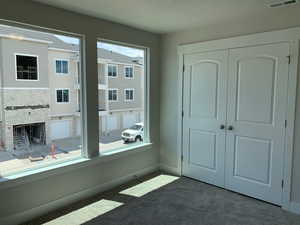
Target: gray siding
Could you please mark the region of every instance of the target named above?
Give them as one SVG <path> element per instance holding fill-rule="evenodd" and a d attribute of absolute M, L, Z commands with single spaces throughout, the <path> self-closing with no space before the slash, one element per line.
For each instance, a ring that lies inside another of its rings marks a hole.
<path fill-rule="evenodd" d="M 98 63 L 98 83 L 101 84 L 106 84 L 105 69 L 105 67 L 106 65 L 102 63 Z"/>
<path fill-rule="evenodd" d="M 142 78 L 143 74 L 141 73 L 142 71 L 142 67 L 138 66 L 134 66 L 134 75 L 133 79 L 129 79 L 125 78 L 124 73 L 124 66 L 126 65 L 119 64 L 117 68 L 118 68 L 118 74 L 116 78 L 113 78 L 109 77 L 108 80 L 108 88 L 117 88 L 118 90 L 118 101 L 116 102 L 109 102 L 109 109 L 112 110 L 132 109 L 132 108 L 136 109 L 142 107 L 142 99 L 143 95 L 142 90 Z M 125 101 L 124 90 L 127 88 L 132 88 L 135 90 L 134 93 L 134 101 L 127 102 Z"/>
<path fill-rule="evenodd" d="M 78 72 L 77 67 L 77 63 L 74 59 L 74 53 L 70 52 L 57 51 L 49 50 L 48 58 L 49 60 L 48 66 L 50 87 L 50 96 L 51 102 L 50 107 L 51 115 L 62 115 L 69 114 L 67 115 L 74 114 L 78 109 L 78 89 L 75 88 L 77 83 Z M 55 61 L 56 59 L 65 60 L 69 61 L 69 69 L 68 74 L 56 74 L 56 68 Z M 56 89 L 69 89 L 69 103 L 56 103 Z"/>
<path fill-rule="evenodd" d="M 99 101 L 98 110 L 102 110 L 106 109 L 106 96 L 105 94 L 106 90 L 100 90 L 98 91 Z"/>

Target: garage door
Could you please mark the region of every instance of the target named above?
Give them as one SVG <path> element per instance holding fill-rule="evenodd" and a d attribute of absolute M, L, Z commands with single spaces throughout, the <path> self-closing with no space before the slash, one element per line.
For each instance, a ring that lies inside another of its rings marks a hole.
<path fill-rule="evenodd" d="M 129 114 L 124 114 L 123 117 L 123 128 L 125 128 L 125 129 L 130 127 L 136 123 L 137 121 L 137 114 L 135 113 L 127 113 Z"/>
<path fill-rule="evenodd" d="M 111 115 L 107 116 L 107 121 L 106 125 L 107 127 L 107 131 L 117 130 L 118 128 L 118 119 L 116 115 Z"/>
<path fill-rule="evenodd" d="M 51 138 L 52 140 L 59 139 L 67 138 L 71 136 L 71 121 L 69 120 L 64 120 L 60 121 L 53 121 L 51 124 Z"/>
<path fill-rule="evenodd" d="M 78 119 L 76 121 L 76 134 L 77 136 L 81 136 L 81 121 L 82 120 Z"/>

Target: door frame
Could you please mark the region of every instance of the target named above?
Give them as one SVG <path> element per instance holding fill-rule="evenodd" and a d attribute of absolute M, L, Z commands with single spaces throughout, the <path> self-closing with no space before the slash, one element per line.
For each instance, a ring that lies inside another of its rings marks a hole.
<path fill-rule="evenodd" d="M 285 145 L 283 163 L 283 174 L 284 184 L 282 194 L 282 203 L 281 207 L 286 210 L 291 210 L 292 169 L 293 163 L 294 133 L 295 114 L 296 106 L 297 83 L 299 54 L 300 27 L 282 30 L 260 33 L 224 39 L 203 42 L 179 45 L 177 50 L 179 59 L 178 78 L 178 93 L 179 91 L 178 100 L 178 119 L 177 159 L 178 174 L 182 175 L 182 162 L 183 148 L 182 144 L 183 134 L 183 86 L 184 64 L 184 54 L 190 54 L 197 53 L 220 50 L 226 50 L 237 48 L 255 46 L 278 43 L 289 43 L 290 47 L 290 61 L 288 77 L 288 86 L 286 110 L 286 118 L 287 124 L 285 132 Z"/>

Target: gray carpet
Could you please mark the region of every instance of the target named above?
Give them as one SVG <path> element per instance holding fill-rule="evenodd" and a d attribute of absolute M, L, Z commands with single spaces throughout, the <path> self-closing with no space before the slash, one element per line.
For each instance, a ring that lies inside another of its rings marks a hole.
<path fill-rule="evenodd" d="M 180 178 L 155 190 L 139 197 L 125 194 L 119 190 L 101 196 L 102 199 L 119 202 L 124 204 L 82 224 L 91 225 L 300 225 L 300 216 L 286 212 L 279 207 L 251 198 L 187 178 Z"/>

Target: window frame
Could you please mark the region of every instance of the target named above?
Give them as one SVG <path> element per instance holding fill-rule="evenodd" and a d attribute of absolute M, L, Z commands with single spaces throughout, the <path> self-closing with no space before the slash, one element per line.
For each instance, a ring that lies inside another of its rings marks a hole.
<path fill-rule="evenodd" d="M 106 74 L 108 78 L 118 78 L 118 65 L 117 64 L 109 63 L 107 64 L 106 65 Z M 112 66 L 116 68 L 116 76 L 110 76 L 109 73 L 108 69 L 111 65 Z"/>
<path fill-rule="evenodd" d="M 125 65 L 124 68 L 124 78 L 127 79 L 134 79 L 134 65 Z M 132 76 L 130 77 L 126 76 L 126 68 L 131 68 L 132 70 Z"/>
<path fill-rule="evenodd" d="M 79 59 L 80 65 L 79 78 L 80 82 L 79 84 L 81 93 L 80 98 L 81 104 L 79 105 L 80 109 L 81 137 L 81 155 L 77 158 L 46 165 L 41 165 L 31 169 L 26 169 L 15 174 L 6 176 L 4 178 L 9 177 L 8 181 L 3 182 L 9 185 L 20 184 L 26 181 L 31 181 L 42 178 L 45 178 L 51 175 L 63 173 L 63 171 L 67 171 L 94 164 L 96 162 L 104 162 L 111 159 L 117 159 L 128 154 L 137 153 L 150 149 L 152 145 L 150 141 L 149 131 L 149 100 L 150 80 L 149 76 L 150 62 L 150 48 L 122 42 L 114 42 L 121 45 L 140 49 L 144 51 L 144 63 L 143 67 L 144 75 L 143 90 L 144 108 L 144 142 L 135 146 L 130 146 L 120 149 L 116 149 L 112 152 L 107 152 L 99 154 L 99 128 L 94 126 L 95 122 L 99 119 L 98 112 L 94 117 L 95 105 L 99 101 L 94 99 L 95 92 L 99 88 L 94 88 L 96 79 L 93 76 L 88 78 L 87 74 L 95 74 L 97 67 L 94 67 L 94 60 L 88 60 L 87 56 L 92 56 L 93 51 L 95 54 L 95 48 L 92 43 L 97 44 L 97 41 L 102 41 L 95 35 L 87 35 L 79 31 L 73 32 L 32 25 L 10 21 L 1 21 L 1 24 L 5 24 L 19 28 L 28 29 L 33 31 L 50 33 L 56 35 L 65 35 L 79 39 Z M 40 59 L 38 55 L 25 54 L 21 53 L 16 53 L 17 55 L 32 56 L 37 57 L 37 80 L 17 79 L 17 63 L 16 56 L 14 56 L 15 64 L 15 79 L 18 81 L 40 81 Z M 52 42 L 36 39 L 29 39 L 25 38 L 25 40 L 33 41 L 37 41 L 48 44 Z M 116 77 L 110 77 L 115 78 L 119 76 L 119 65 L 116 63 Z M 69 99 L 68 104 L 72 102 L 71 91 L 69 90 Z M 57 99 L 55 88 L 55 103 Z M 56 88 L 58 89 L 71 89 L 69 88 Z M 0 178 L 0 182 L 5 181 Z M 65 103 L 56 103 L 59 104 L 67 104 Z M 67 70 L 70 74 L 70 69 Z M 16 178 L 23 178 L 16 180 Z M 117 92 L 118 99 L 119 93 Z"/>
<path fill-rule="evenodd" d="M 131 149 L 134 150 L 134 149 L 138 149 L 143 145 L 147 146 L 151 146 L 152 145 L 151 141 L 152 139 L 150 135 L 150 129 L 151 129 L 149 121 L 150 121 L 150 67 L 150 54 L 151 56 L 150 48 L 145 46 L 138 45 L 132 44 L 125 42 L 108 39 L 99 37 L 98 39 L 97 37 L 97 47 L 99 42 L 124 46 L 125 47 L 129 47 L 141 50 L 144 52 L 143 55 L 143 65 L 141 65 L 143 68 L 144 77 L 143 82 L 143 88 L 142 93 L 144 102 L 143 106 L 144 106 L 143 114 L 144 120 L 144 132 L 143 143 L 139 145 L 134 146 L 130 146 L 123 149 L 118 149 L 114 150 L 113 149 L 111 153 L 109 151 L 107 154 L 116 154 L 117 153 L 121 152 L 125 152 Z M 101 153 L 99 155 L 100 157 L 106 155 L 106 154 L 106 153 Z M 122 64 L 125 65 L 129 65 L 127 64 Z M 134 65 L 137 66 L 141 66 L 139 65 Z"/>
<path fill-rule="evenodd" d="M 34 54 L 20 53 L 14 53 L 15 67 L 15 80 L 18 81 L 25 81 L 34 82 L 39 81 L 39 56 Z M 37 68 L 37 79 L 20 79 L 18 78 L 17 61 L 17 56 L 23 56 L 34 57 L 36 58 Z"/>
<path fill-rule="evenodd" d="M 107 96 L 108 102 L 118 102 L 119 100 L 119 92 L 118 94 L 119 90 L 118 88 L 108 88 L 108 95 L 107 93 L 108 98 Z M 109 97 L 109 91 L 116 91 L 116 100 L 110 100 Z"/>
<path fill-rule="evenodd" d="M 124 91 L 124 102 L 134 102 L 135 100 L 135 88 L 125 88 Z M 126 95 L 127 97 L 126 92 L 127 91 L 131 91 L 134 93 L 132 94 L 133 98 L 131 99 L 126 99 Z"/>
<path fill-rule="evenodd" d="M 70 60 L 68 59 L 59 58 L 55 58 L 54 61 L 54 71 L 57 76 L 69 76 L 70 74 Z M 57 74 L 56 62 L 59 61 L 66 61 L 67 63 L 67 71 L 68 69 L 67 73 L 62 73 L 64 72 L 58 73 Z"/>
<path fill-rule="evenodd" d="M 55 88 L 55 103 L 58 104 L 70 104 L 71 102 L 70 92 L 70 88 Z M 58 102 L 57 99 L 57 91 L 65 91 L 63 90 L 68 90 L 68 102 Z"/>
<path fill-rule="evenodd" d="M 93 151 L 95 146 L 99 146 L 99 143 L 93 143 L 94 136 L 92 138 L 87 134 L 90 133 L 97 134 L 98 129 L 93 129 L 94 125 L 94 121 L 90 122 L 87 121 L 89 117 L 88 115 L 94 108 L 94 104 L 88 104 L 90 97 L 94 97 L 94 93 L 91 90 L 95 82 L 87 79 L 87 74 L 97 69 L 93 67 L 93 63 L 87 60 L 87 53 L 86 55 L 87 47 L 91 53 L 94 47 L 90 46 L 86 47 L 86 42 L 92 42 L 91 38 L 81 32 L 71 32 L 64 30 L 59 30 L 44 26 L 45 27 L 38 26 L 7 20 L 1 20 L 1 25 L 30 30 L 32 31 L 49 33 L 55 35 L 62 35 L 77 38 L 79 43 L 78 55 L 79 59 L 79 79 L 80 81 L 79 86 L 81 93 L 80 98 L 81 104 L 79 105 L 80 109 L 81 138 L 81 143 L 80 156 L 76 156 L 73 158 L 51 163 L 45 165 L 41 164 L 37 165 L 33 168 L 26 168 L 15 173 L 5 175 L 0 178 L 0 183 L 3 187 L 5 186 L 12 187 L 16 186 L 50 176 L 64 173 L 70 170 L 77 169 L 81 166 L 83 167 L 94 164 L 91 158 L 97 158 L 99 151 Z M 12 67 L 12 72 L 15 73 L 15 81 L 26 81 L 24 82 L 40 81 L 40 60 L 39 55 L 23 53 L 19 51 L 12 54 L 14 58 L 11 60 L 14 65 L 14 70 Z M 37 57 L 37 80 L 18 79 L 17 72 L 17 64 L 16 55 Z M 50 44 L 53 42 L 44 40 L 27 38 L 25 37 L 19 40 L 21 40 L 46 44 Z M 50 62 L 48 60 L 47 67 L 48 72 Z M 70 90 L 69 92 L 69 103 L 71 101 Z M 50 93 L 49 99 L 51 103 L 51 93 Z M 56 98 L 56 91 L 54 87 L 55 93 Z M 7 37 L 13 39 L 13 37 Z M 31 88 L 35 89 L 37 88 L 33 87 Z"/>

